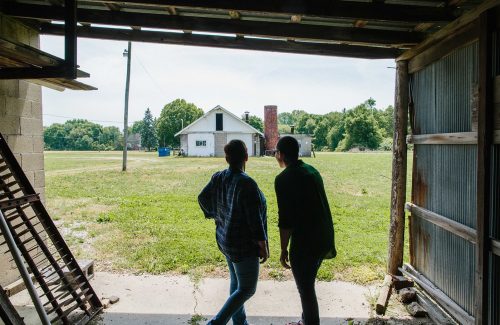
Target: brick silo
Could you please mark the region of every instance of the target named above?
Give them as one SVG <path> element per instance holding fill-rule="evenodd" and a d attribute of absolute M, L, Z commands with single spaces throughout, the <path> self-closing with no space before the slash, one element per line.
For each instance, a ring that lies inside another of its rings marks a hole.
<path fill-rule="evenodd" d="M 266 142 L 265 146 L 266 150 L 275 150 L 278 141 L 279 139 L 278 126 L 277 105 L 265 105 L 264 108 L 264 133 Z"/>

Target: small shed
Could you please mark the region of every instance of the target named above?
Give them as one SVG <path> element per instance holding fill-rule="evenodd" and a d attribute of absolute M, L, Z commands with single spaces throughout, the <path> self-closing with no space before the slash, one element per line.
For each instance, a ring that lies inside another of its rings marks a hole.
<path fill-rule="evenodd" d="M 310 157 L 312 153 L 312 139 L 313 139 L 312 135 L 308 134 L 301 134 L 291 133 L 289 134 L 280 134 L 280 137 L 289 136 L 293 137 L 294 138 L 298 141 L 299 145 L 299 156 L 302 157 Z"/>

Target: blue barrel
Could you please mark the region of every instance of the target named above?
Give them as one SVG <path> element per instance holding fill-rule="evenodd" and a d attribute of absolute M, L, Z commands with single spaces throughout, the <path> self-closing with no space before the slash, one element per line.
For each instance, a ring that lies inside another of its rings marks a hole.
<path fill-rule="evenodd" d="M 170 148 L 163 147 L 159 147 L 158 150 L 158 156 L 161 157 L 170 156 Z"/>

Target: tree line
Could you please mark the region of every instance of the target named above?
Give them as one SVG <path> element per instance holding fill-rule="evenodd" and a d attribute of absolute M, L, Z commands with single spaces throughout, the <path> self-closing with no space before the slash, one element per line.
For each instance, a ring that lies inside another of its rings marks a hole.
<path fill-rule="evenodd" d="M 280 133 L 290 133 L 293 125 L 296 133 L 303 133 L 312 135 L 315 150 L 328 151 L 347 151 L 354 148 L 377 150 L 392 150 L 393 120 L 393 107 L 389 106 L 384 109 L 377 109 L 375 100 L 371 98 L 355 107 L 338 112 L 332 112 L 325 114 L 310 114 L 303 110 L 296 110 L 278 114 L 278 126 Z M 142 149 L 152 150 L 158 147 L 179 147 L 180 139 L 175 134 L 205 114 L 203 110 L 192 103 L 188 103 L 183 99 L 177 99 L 165 105 L 158 118 L 154 118 L 148 107 L 142 120 L 134 122 L 129 130 L 129 134 L 141 134 Z M 116 127 L 111 126 L 105 127 L 89 121 L 80 119 L 73 119 L 62 124 L 56 123 L 44 129 L 45 146 L 47 150 L 123 150 L 123 133 Z M 250 114 L 248 123 L 263 133 L 263 122 L 261 118 Z"/>

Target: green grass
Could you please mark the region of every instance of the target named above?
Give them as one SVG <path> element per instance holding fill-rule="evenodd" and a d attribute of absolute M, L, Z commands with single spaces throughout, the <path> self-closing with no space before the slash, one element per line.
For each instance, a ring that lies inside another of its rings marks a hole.
<path fill-rule="evenodd" d="M 199 275 L 216 274 L 225 268 L 225 260 L 216 247 L 213 221 L 205 220 L 197 204 L 197 195 L 215 171 L 225 168 L 225 160 L 220 158 L 158 158 L 155 153 L 130 152 L 127 173 L 121 172 L 121 152 L 45 152 L 46 176 L 46 192 L 49 211 L 64 231 L 69 244 L 79 257 L 96 258 L 98 267 L 114 270 L 155 273 L 175 272 Z M 366 283 L 383 278 L 386 261 L 389 218 L 391 159 L 390 153 L 319 153 L 316 158 L 305 158 L 322 173 L 334 219 L 338 257 L 324 262 L 318 277 L 323 280 L 344 280 Z M 273 184 L 275 176 L 281 171 L 273 158 L 250 158 L 246 170 L 257 182 L 267 198 L 271 258 L 265 265 L 263 274 L 277 279 L 287 278 L 291 274 L 283 271 L 279 264 L 279 236 L 277 226 L 277 207 Z"/>

